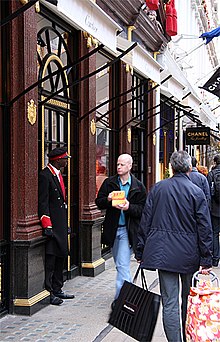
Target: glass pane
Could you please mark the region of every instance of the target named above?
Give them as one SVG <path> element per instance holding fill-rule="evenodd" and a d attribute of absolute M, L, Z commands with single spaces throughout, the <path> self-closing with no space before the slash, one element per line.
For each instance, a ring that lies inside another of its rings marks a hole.
<path fill-rule="evenodd" d="M 52 141 L 56 141 L 57 139 L 57 113 L 53 111 L 52 112 Z"/>
<path fill-rule="evenodd" d="M 60 141 L 63 142 L 64 142 L 64 117 L 62 116 L 60 116 Z"/>
<path fill-rule="evenodd" d="M 49 159 L 47 155 L 49 152 L 49 145 L 47 144 L 45 144 L 44 157 L 44 165 L 47 165 L 49 161 Z"/>
<path fill-rule="evenodd" d="M 132 117 L 136 117 L 136 89 L 135 89 L 132 91 L 133 99 L 134 99 L 132 103 L 133 103 L 132 110 Z M 136 78 L 134 75 L 133 80 L 133 87 L 135 88 L 136 86 Z"/>
<path fill-rule="evenodd" d="M 109 100 L 109 77 L 108 68 L 105 68 L 105 69 L 96 74 L 96 106 L 97 106 Z M 109 108 L 109 102 L 107 102 L 107 103 L 100 107 L 96 112 L 96 120 L 99 124 L 101 126 L 109 127 L 109 114 L 104 114 L 108 112 Z M 100 54 L 97 54 L 96 67 L 97 69 L 106 64 L 109 60 L 104 56 Z"/>
<path fill-rule="evenodd" d="M 109 173 L 109 131 L 105 129 L 97 128 L 96 141 L 96 195 L 102 183 L 107 177 Z"/>
<path fill-rule="evenodd" d="M 49 114 L 47 109 L 45 109 L 44 124 L 44 137 L 45 141 L 49 140 L 49 129 L 48 120 L 48 116 Z"/>
<path fill-rule="evenodd" d="M 105 178 L 107 178 L 109 174 L 109 130 L 104 128 L 109 126 L 109 113 L 108 115 L 109 107 L 109 75 L 108 70 L 106 67 L 105 69 L 96 74 L 96 106 L 105 103 L 104 105 L 99 108 L 96 112 L 96 120 L 97 124 L 96 137 L 96 195 L 100 187 Z M 97 53 L 96 66 L 97 69 L 106 64 L 110 60 L 101 54 Z"/>

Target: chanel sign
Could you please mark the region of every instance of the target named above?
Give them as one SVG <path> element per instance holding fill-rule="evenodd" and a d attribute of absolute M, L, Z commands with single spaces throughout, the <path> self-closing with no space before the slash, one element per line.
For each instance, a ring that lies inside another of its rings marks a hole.
<path fill-rule="evenodd" d="M 208 127 L 197 127 L 195 128 L 186 128 L 186 145 L 209 145 L 210 143 L 210 128 Z"/>

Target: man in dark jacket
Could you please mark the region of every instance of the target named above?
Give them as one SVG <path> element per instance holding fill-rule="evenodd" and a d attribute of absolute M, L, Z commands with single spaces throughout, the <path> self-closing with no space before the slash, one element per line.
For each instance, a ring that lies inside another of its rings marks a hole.
<path fill-rule="evenodd" d="M 208 205 L 204 194 L 202 190 L 191 182 L 188 175 L 191 167 L 191 159 L 187 152 L 181 151 L 172 153 L 170 162 L 175 176 L 156 183 L 149 193 L 147 199 L 143 212 L 138 233 L 138 242 L 136 255 L 136 259 L 141 263 L 141 267 L 145 269 L 152 270 L 158 269 L 163 308 L 163 323 L 166 336 L 168 341 L 179 342 L 185 339 L 185 326 L 187 305 L 187 301 L 193 273 L 199 269 L 206 274 L 211 270 L 212 262 L 212 233 L 210 215 Z M 179 299 L 179 279 L 181 279 L 182 315 L 182 327 L 180 322 Z"/>
<path fill-rule="evenodd" d="M 209 184 L 207 179 L 206 176 L 205 176 L 199 172 L 198 171 L 196 165 L 197 167 L 197 161 L 195 157 L 193 157 L 191 158 L 192 162 L 192 168 L 190 173 L 189 176 L 192 182 L 202 189 L 204 193 L 207 200 L 209 207 L 210 205 L 210 200 L 211 200 Z"/>
<path fill-rule="evenodd" d="M 137 239 L 137 229 L 141 218 L 142 212 L 146 199 L 146 190 L 143 184 L 130 173 L 132 166 L 132 157 L 128 154 L 123 154 L 119 156 L 117 163 L 117 175 L 107 178 L 101 186 L 96 199 L 96 203 L 99 209 L 106 209 L 105 219 L 103 225 L 103 238 L 102 242 L 112 248 L 112 252 L 117 271 L 116 288 L 115 300 L 116 300 L 124 281 L 131 281 L 130 266 L 131 246 L 135 251 Z M 112 199 L 113 191 L 121 191 L 125 191 L 125 204 L 121 204 L 116 206 L 112 206 Z"/>
<path fill-rule="evenodd" d="M 67 208 L 66 199 L 65 188 L 62 175 L 59 169 L 66 167 L 68 158 L 70 158 L 65 147 L 53 149 L 48 155 L 49 159 L 49 163 L 45 169 L 40 172 L 39 177 L 39 201 L 38 205 L 39 211 L 39 215 L 44 234 L 47 238 L 46 245 L 45 268 L 45 287 L 50 293 L 50 303 L 54 305 L 60 305 L 64 301 L 61 299 L 67 299 L 74 298 L 74 295 L 67 294 L 62 291 L 63 283 L 63 270 L 65 258 L 67 257 L 68 251 L 68 240 Z"/>
<path fill-rule="evenodd" d="M 212 221 L 213 237 L 213 266 L 216 267 L 218 266 L 220 257 L 219 239 L 220 225 L 220 197 L 219 193 L 215 194 L 215 182 L 217 182 L 216 176 L 217 177 L 219 177 L 219 183 L 220 181 L 220 155 L 216 155 L 214 158 L 215 167 L 210 171 L 207 177 L 211 192 L 213 191 L 213 196 L 211 196 L 211 217 Z"/>

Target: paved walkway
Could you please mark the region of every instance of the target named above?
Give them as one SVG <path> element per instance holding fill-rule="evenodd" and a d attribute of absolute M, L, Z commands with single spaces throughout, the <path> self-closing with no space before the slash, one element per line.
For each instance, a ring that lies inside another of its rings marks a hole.
<path fill-rule="evenodd" d="M 116 271 L 115 270 L 112 258 L 106 261 L 106 270 L 102 273 L 94 278 L 88 277 L 77 277 L 66 282 L 64 286 L 64 290 L 69 293 L 74 293 L 76 298 L 72 300 L 65 300 L 61 306 L 47 306 L 40 311 L 31 316 L 25 316 L 7 315 L 0 320 L 1 330 L 0 341 L 28 341 L 37 342 L 60 341 L 95 342 L 130 342 L 135 340 L 124 334 L 107 323 L 110 311 L 110 306 L 114 296 Z M 157 323 L 152 342 L 165 342 L 166 339 L 163 331 L 160 312 Z M 156 284 L 153 290 L 158 293 L 157 272 L 146 272 L 148 285 L 152 284 Z M 134 274 L 137 268 L 137 262 L 132 258 L 131 263 L 132 274 Z M 220 276 L 220 268 L 214 270 L 217 275 Z"/>

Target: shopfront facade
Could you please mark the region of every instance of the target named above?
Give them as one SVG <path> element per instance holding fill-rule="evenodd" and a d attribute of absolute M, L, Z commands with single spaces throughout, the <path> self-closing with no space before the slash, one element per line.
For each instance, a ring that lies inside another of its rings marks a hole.
<path fill-rule="evenodd" d="M 133 172 L 145 185 L 148 190 L 155 181 L 163 178 L 163 174 L 169 163 L 169 157 L 177 145 L 178 117 L 188 106 L 181 102 L 184 94 L 181 82 L 173 77 L 166 83 L 171 70 L 163 75 L 163 65 L 156 60 L 157 52 L 163 54 L 170 38 L 165 31 L 165 12 L 162 0 L 156 16 L 164 31 L 156 30 L 146 14 L 140 0 L 116 1 L 43 0 L 38 2 L 21 1 L 1 2 L 1 20 L 10 19 L 2 26 L 1 43 L 1 67 L 0 71 L 1 85 L 0 147 L 1 151 L 0 174 L 3 180 L 0 186 L 1 278 L 1 298 L 2 312 L 30 315 L 49 303 L 49 295 L 44 286 L 44 259 L 45 237 L 43 237 L 38 215 L 38 172 L 48 164 L 47 153 L 56 146 L 66 146 L 72 157 L 65 171 L 64 180 L 68 195 L 68 224 L 71 229 L 68 240 L 69 253 L 65 266 L 64 275 L 67 280 L 77 276 L 95 276 L 105 270 L 105 259 L 111 254 L 108 246 L 101 246 L 103 214 L 95 205 L 96 194 L 103 180 L 116 172 L 116 163 L 119 153 L 131 153 L 134 159 Z M 13 13 L 18 13 L 16 17 L 9 17 Z M 158 161 L 162 167 L 158 173 Z M 172 101 L 167 99 L 173 95 Z"/>

